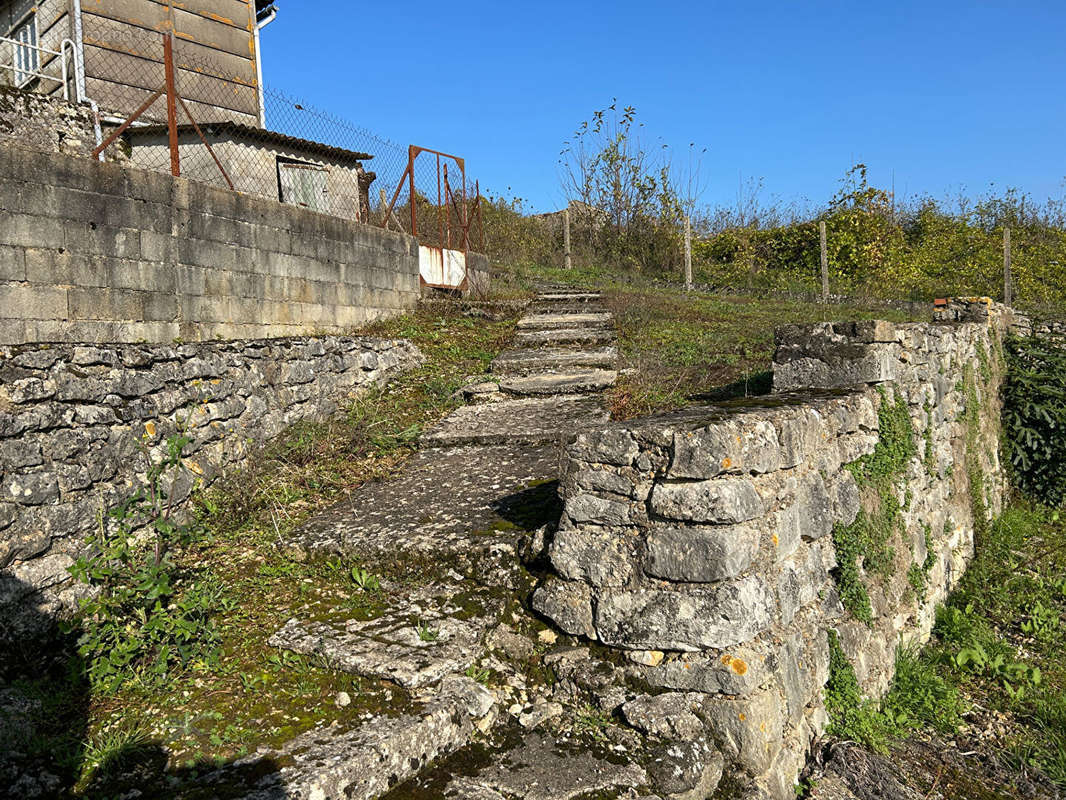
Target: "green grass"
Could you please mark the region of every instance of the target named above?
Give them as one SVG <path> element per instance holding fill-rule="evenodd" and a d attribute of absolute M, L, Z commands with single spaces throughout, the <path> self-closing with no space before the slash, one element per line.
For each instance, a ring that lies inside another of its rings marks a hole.
<path fill-rule="evenodd" d="M 851 667 L 834 641 L 826 700 L 833 735 L 858 741 L 876 751 L 889 752 L 897 738 L 930 732 L 976 736 L 1018 775 L 1037 773 L 1060 789 L 1066 789 L 1066 662 L 1061 658 L 1066 646 L 1066 525 L 1058 512 L 1017 501 L 990 525 L 977 555 L 948 604 L 939 610 L 931 641 L 921 652 L 903 651 L 898 654 L 895 680 L 881 703 L 862 700 Z M 966 796 L 948 793 L 944 796 L 961 800 Z M 996 732 L 988 739 L 986 728 Z"/>

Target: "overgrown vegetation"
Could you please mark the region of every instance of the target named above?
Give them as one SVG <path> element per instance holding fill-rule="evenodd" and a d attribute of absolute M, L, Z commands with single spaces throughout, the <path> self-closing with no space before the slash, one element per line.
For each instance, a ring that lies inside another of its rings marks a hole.
<path fill-rule="evenodd" d="M 331 614 L 366 620 L 428 578 L 426 564 L 360 563 L 338 559 L 304 562 L 286 556 L 274 546 L 278 536 L 371 479 L 393 473 L 414 449 L 419 433 L 460 402 L 452 395 L 468 376 L 480 374 L 512 335 L 515 318 L 474 318 L 455 311 L 421 309 L 410 315 L 373 325 L 370 333 L 413 340 L 427 357 L 424 365 L 353 401 L 329 421 L 299 423 L 266 448 L 232 481 L 200 497 L 194 517 L 175 516 L 170 497 L 186 493 L 191 475 L 181 464 L 185 438 L 173 437 L 156 457 L 146 489 L 111 511 L 95 541 L 96 549 L 76 566 L 75 573 L 101 590 L 70 625 L 70 647 L 47 656 L 27 652 L 25 664 L 50 663 L 55 667 L 11 676 L 20 692 L 42 702 L 38 739 L 26 750 L 39 754 L 77 795 L 101 796 L 123 790 L 124 773 L 137 776 L 127 789 L 164 793 L 168 774 L 189 777 L 265 745 L 277 745 L 318 724 L 354 724 L 367 712 L 393 714 L 411 708 L 406 692 L 390 684 L 338 672 L 325 662 L 268 647 L 265 639 L 297 611 L 323 620 Z M 342 691 L 352 700 L 342 707 L 332 701 Z"/>
<path fill-rule="evenodd" d="M 195 662 L 203 669 L 217 667 L 220 637 L 213 614 L 233 608 L 215 577 L 189 566 L 178 566 L 175 550 L 203 536 L 204 532 L 196 519 L 181 523 L 173 505 L 174 488 L 187 478 L 182 463 L 182 452 L 191 440 L 181 434 L 168 437 L 161 457 L 148 468 L 144 486 L 133 495 L 108 511 L 97 535 L 90 539 L 90 554 L 80 557 L 71 569 L 72 576 L 95 590 L 79 601 L 77 653 L 84 662 L 91 689 L 108 694 L 131 684 L 148 688 L 161 686 Z"/>
<path fill-rule="evenodd" d="M 1066 666 L 1060 657 L 1066 642 L 1066 529 L 1060 512 L 1020 502 L 1006 509 L 990 529 L 954 596 L 938 612 L 932 640 L 920 653 L 901 651 L 897 658 L 897 674 L 888 695 L 879 703 L 863 699 L 853 672 L 834 633 L 831 640 L 831 665 L 826 700 L 833 735 L 854 740 L 880 752 L 887 752 L 897 739 L 923 728 L 952 736 L 963 746 L 989 751 L 1022 775 L 1028 774 L 1066 790 Z M 1012 787 L 988 787 L 989 797 L 996 788 L 1012 793 Z M 965 795 L 944 794 L 961 800 Z"/>
<path fill-rule="evenodd" d="M 1066 499 L 1066 342 L 1034 331 L 1030 336 L 1008 338 L 1006 345 L 1008 377 L 1004 392 L 1004 422 L 1005 450 L 1014 483 L 1028 495 L 1051 506 L 1061 506 Z"/>
<path fill-rule="evenodd" d="M 847 466 L 860 488 L 872 500 L 873 510 L 864 508 L 850 525 L 835 525 L 832 534 L 838 562 L 832 573 L 838 588 L 842 604 L 856 618 L 868 624 L 872 622 L 873 614 L 867 589 L 864 582 L 864 573 L 890 578 L 895 556 L 890 540 L 899 531 L 901 516 L 898 481 L 910 461 L 918 452 L 906 400 L 896 393 L 891 399 L 882 388 L 879 412 L 879 439 L 872 453 Z"/>

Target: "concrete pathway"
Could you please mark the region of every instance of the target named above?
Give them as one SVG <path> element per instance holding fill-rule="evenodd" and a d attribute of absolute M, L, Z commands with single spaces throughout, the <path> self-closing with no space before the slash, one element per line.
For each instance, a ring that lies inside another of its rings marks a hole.
<path fill-rule="evenodd" d="M 517 325 L 513 347 L 492 361 L 492 375 L 462 390 L 468 402 L 422 436 L 422 447 L 399 476 L 366 485 L 351 498 L 309 521 L 280 544 L 298 557 L 345 556 L 382 570 L 382 608 L 369 619 L 348 619 L 341 613 L 292 618 L 268 639 L 272 646 L 325 659 L 333 668 L 396 683 L 406 691 L 412 707 L 368 720 L 364 728 L 300 737 L 300 758 L 271 777 L 252 797 L 327 797 L 376 798 L 400 784 L 388 797 L 417 797 L 431 785 L 447 789 L 447 796 L 509 800 L 574 796 L 617 789 L 621 798 L 643 782 L 643 769 L 590 751 L 560 760 L 561 744 L 518 726 L 503 710 L 526 697 L 525 680 L 499 651 L 517 651 L 519 663 L 529 640 L 512 633 L 529 614 L 521 604 L 532 588 L 533 576 L 520 566 L 561 514 L 556 490 L 560 441 L 583 427 L 601 426 L 609 418 L 599 393 L 615 382 L 618 357 L 610 314 L 603 309 L 599 293 L 553 288 L 540 294 Z M 525 763 L 522 772 L 490 766 L 499 759 L 482 756 L 484 775 L 465 766 L 452 775 L 447 756 L 464 761 L 459 751 L 477 731 L 498 731 L 505 716 L 511 733 L 496 736 L 495 749 Z M 499 674 L 515 673 L 490 691 L 474 680 L 487 663 Z M 406 565 L 403 581 L 389 577 L 388 564 Z M 289 764 L 292 754 L 285 750 L 263 756 Z M 328 763 L 328 772 L 311 767 Z M 563 762 L 574 768 L 560 774 Z"/>

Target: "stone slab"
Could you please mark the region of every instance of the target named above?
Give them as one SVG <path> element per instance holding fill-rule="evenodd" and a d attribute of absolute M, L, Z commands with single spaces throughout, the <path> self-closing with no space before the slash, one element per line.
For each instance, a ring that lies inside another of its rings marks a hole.
<path fill-rule="evenodd" d="M 465 750 L 455 755 L 455 764 L 443 763 L 441 767 L 396 788 L 385 800 L 415 797 L 446 797 L 452 800 L 575 800 L 579 798 L 607 798 L 636 797 L 632 790 L 647 785 L 646 770 L 634 763 L 626 763 L 616 756 L 610 759 L 575 741 L 569 741 L 531 732 L 476 758 L 459 759 Z M 471 770 L 463 765 L 486 758 L 491 762 L 485 768 Z"/>
<path fill-rule="evenodd" d="M 524 347 L 552 346 L 564 344 L 591 344 L 604 345 L 612 343 L 616 338 L 613 330 L 606 328 L 585 328 L 526 331 L 519 331 L 515 337 L 515 344 Z"/>
<path fill-rule="evenodd" d="M 581 394 L 601 391 L 613 385 L 617 378 L 617 371 L 596 369 L 576 372 L 568 372 L 552 373 L 505 378 L 500 381 L 499 386 L 501 391 L 512 395 L 539 396 L 565 394 Z"/>
<path fill-rule="evenodd" d="M 422 445 L 429 447 L 451 447 L 459 445 L 490 444 L 544 444 L 555 443 L 576 430 L 606 424 L 609 415 L 597 399 L 575 395 L 507 400 L 490 404 L 466 406 L 456 410 L 438 425 L 422 437 Z"/>
<path fill-rule="evenodd" d="M 367 621 L 351 620 L 341 623 L 329 623 L 291 619 L 267 641 L 270 646 L 282 648 L 306 655 L 321 656 L 337 669 L 356 674 L 390 680 L 406 688 L 415 689 L 436 684 L 448 675 L 461 673 L 477 658 L 486 627 L 475 620 L 460 620 L 439 612 L 409 606 L 395 610 L 383 617 Z"/>
<path fill-rule="evenodd" d="M 584 313 L 549 313 L 534 313 L 520 319 L 517 324 L 518 330 L 529 329 L 545 329 L 608 326 L 613 316 L 606 312 Z"/>
<path fill-rule="evenodd" d="M 501 375 L 524 375 L 565 370 L 576 367 L 586 367 L 608 369 L 616 367 L 618 360 L 617 348 L 611 347 L 578 349 L 546 347 L 541 349 L 518 349 L 505 351 L 492 362 L 491 369 L 493 373 Z"/>
<path fill-rule="evenodd" d="M 416 714 L 393 717 L 379 716 L 358 729 L 318 728 L 295 738 L 278 751 L 261 752 L 211 773 L 202 780 L 201 786 L 206 789 L 217 784 L 221 789 L 213 796 L 229 795 L 229 790 L 235 783 L 244 782 L 249 790 L 242 796 L 248 800 L 324 800 L 328 798 L 347 798 L 351 800 L 373 800 L 418 772 L 429 762 L 450 754 L 469 742 L 478 725 L 493 714 L 494 698 L 488 690 L 467 677 L 452 677 L 446 681 L 440 694 Z"/>
<path fill-rule="evenodd" d="M 552 292 L 539 294 L 536 300 L 537 303 L 565 302 L 591 302 L 600 300 L 603 296 L 598 292 Z"/>
<path fill-rule="evenodd" d="M 536 528 L 560 512 L 553 481 L 558 476 L 558 452 L 556 447 L 531 447 L 524 444 L 426 449 L 412 456 L 402 473 L 390 479 L 366 483 L 345 500 L 316 516 L 281 540 L 280 547 L 301 555 L 351 555 L 367 559 L 395 559 L 410 553 L 443 557 L 487 547 L 494 540 L 485 533 L 505 529 L 514 533 Z"/>

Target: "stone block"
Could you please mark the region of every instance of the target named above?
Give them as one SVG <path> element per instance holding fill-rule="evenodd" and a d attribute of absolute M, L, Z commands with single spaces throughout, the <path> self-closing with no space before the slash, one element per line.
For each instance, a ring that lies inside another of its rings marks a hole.
<path fill-rule="evenodd" d="M 735 761 L 749 774 L 758 775 L 766 771 L 774 761 L 782 746 L 784 720 L 781 701 L 774 692 L 764 691 L 747 698 L 739 699 L 709 696 L 704 699 L 700 709 L 701 716 L 725 756 Z"/>
<path fill-rule="evenodd" d="M 750 473 L 765 473 L 781 467 L 780 448 L 776 431 L 770 421 L 738 419 L 724 421 L 696 431 L 675 433 L 671 463 L 667 474 L 669 478 L 711 478 L 723 472 Z"/>
<path fill-rule="evenodd" d="M 25 252 L 24 248 L 11 246 L 0 246 L 0 281 L 26 281 L 26 271 Z"/>
<path fill-rule="evenodd" d="M 553 538 L 549 553 L 553 565 L 560 575 L 573 580 L 585 580 L 597 587 L 626 585 L 633 573 L 633 562 L 632 543 L 622 534 L 603 529 L 581 528 L 567 525 L 561 528 Z"/>
<path fill-rule="evenodd" d="M 550 576 L 534 593 L 532 603 L 534 610 L 552 620 L 564 631 L 569 634 L 595 639 L 596 634 L 593 622 L 591 592 L 589 585 L 580 581 L 564 581 Z"/>
<path fill-rule="evenodd" d="M 591 463 L 611 464 L 617 466 L 630 466 L 639 453 L 639 447 L 629 432 L 617 428 L 600 432 L 579 434 L 569 446 L 568 451 L 571 457 Z"/>
<path fill-rule="evenodd" d="M 60 287 L 21 284 L 4 287 L 4 299 L 0 306 L 0 317 L 19 319 L 42 320 L 66 320 L 68 315 L 68 290 Z"/>
<path fill-rule="evenodd" d="M 564 511 L 574 524 L 587 523 L 608 526 L 624 526 L 630 522 L 630 509 L 628 503 L 601 498 L 591 494 L 583 493 L 566 499 Z"/>
<path fill-rule="evenodd" d="M 650 509 L 662 518 L 683 521 L 713 523 L 735 523 L 747 521 L 765 513 L 764 504 L 751 481 L 743 478 L 720 478 L 703 481 L 683 483 L 660 483 L 655 486 L 650 496 Z"/>
<path fill-rule="evenodd" d="M 705 732 L 703 724 L 692 710 L 698 708 L 702 697 L 701 693 L 689 693 L 670 692 L 656 695 L 642 695 L 622 705 L 622 714 L 628 724 L 646 733 L 670 740 L 691 742 L 701 738 Z"/>
<path fill-rule="evenodd" d="M 655 666 L 646 667 L 640 671 L 640 676 L 652 686 L 692 692 L 719 693 L 739 696 L 748 695 L 771 679 L 774 659 L 764 644 L 749 644 L 733 647 L 722 653 L 710 655 L 682 653 Z"/>
<path fill-rule="evenodd" d="M 769 626 L 772 620 L 774 604 L 771 592 L 762 580 L 753 575 L 736 581 L 726 582 L 700 591 L 628 590 L 607 589 L 601 592 L 595 611 L 595 623 L 599 637 L 605 644 L 631 649 L 693 651 L 709 648 L 728 648 L 751 640 Z"/>
<path fill-rule="evenodd" d="M 735 577 L 749 567 L 758 549 L 759 535 L 756 529 L 749 525 L 724 525 L 693 528 L 653 528 L 648 535 L 648 554 L 644 569 L 648 575 L 673 581 L 696 582 L 711 582 Z"/>

